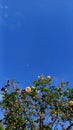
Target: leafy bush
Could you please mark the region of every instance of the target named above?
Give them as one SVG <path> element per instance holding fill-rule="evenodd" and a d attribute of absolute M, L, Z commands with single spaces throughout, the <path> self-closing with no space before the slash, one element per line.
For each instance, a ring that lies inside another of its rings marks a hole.
<path fill-rule="evenodd" d="M 2 121 L 3 125 L 5 125 L 5 130 L 44 130 L 53 130 L 51 129 L 57 130 L 59 125 L 60 127 L 61 125 L 62 130 L 68 130 L 71 126 L 72 128 L 73 114 L 73 89 L 69 87 L 69 86 L 68 82 L 61 82 L 58 86 L 54 86 L 52 82 L 52 80 L 53 80 L 51 76 L 46 77 L 43 75 L 37 77 L 39 78 L 33 82 L 31 86 L 24 88 L 26 89 L 22 89 L 18 87 L 16 82 L 11 80 L 9 81 L 8 79 L 7 83 L 1 90 L 3 94 L 3 99 L 0 103 L 1 110 L 5 113 L 4 114 Z M 66 124 L 66 122 L 69 122 L 69 127 L 65 128 L 64 124 Z"/>

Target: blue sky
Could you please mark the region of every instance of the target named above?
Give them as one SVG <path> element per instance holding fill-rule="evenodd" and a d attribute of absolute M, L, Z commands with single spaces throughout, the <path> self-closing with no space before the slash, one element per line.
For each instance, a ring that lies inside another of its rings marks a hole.
<path fill-rule="evenodd" d="M 0 84 L 2 84 L 6 79 L 15 77 L 18 81 L 20 81 L 23 87 L 24 87 L 30 84 L 33 80 L 37 78 L 37 75 L 44 73 L 46 75 L 50 75 L 54 76 L 55 81 L 64 80 L 68 80 L 71 84 L 72 86 L 73 68 L 73 1 L 71 0 L 4 0 L 0 0 L 0 37 L 1 35 L 0 42 L 0 63 L 1 67 L 0 68 Z"/>

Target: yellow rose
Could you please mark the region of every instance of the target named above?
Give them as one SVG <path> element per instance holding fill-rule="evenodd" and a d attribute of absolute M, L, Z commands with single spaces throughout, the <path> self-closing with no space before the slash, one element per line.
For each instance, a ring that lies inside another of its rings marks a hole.
<path fill-rule="evenodd" d="M 69 105 L 72 106 L 73 106 L 73 101 L 69 101 Z"/>

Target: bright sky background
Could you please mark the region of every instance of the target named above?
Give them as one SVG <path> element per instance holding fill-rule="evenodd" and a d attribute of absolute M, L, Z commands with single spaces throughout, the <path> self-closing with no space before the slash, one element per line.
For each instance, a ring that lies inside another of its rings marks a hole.
<path fill-rule="evenodd" d="M 43 73 L 46 75 L 50 75 L 54 76 L 55 80 L 55 81 L 62 80 L 68 80 L 72 85 L 73 75 L 73 1 L 71 0 L 0 0 L 0 52 L 0 84 L 4 82 L 6 79 L 15 77 L 18 81 L 20 81 L 23 86 L 24 87 L 29 85 L 33 80 L 37 78 L 38 75 Z"/>

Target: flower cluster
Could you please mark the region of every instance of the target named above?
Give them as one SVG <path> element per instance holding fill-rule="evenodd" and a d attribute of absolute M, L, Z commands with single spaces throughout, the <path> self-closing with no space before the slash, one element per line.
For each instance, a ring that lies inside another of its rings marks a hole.
<path fill-rule="evenodd" d="M 25 92 L 29 92 L 27 93 L 33 92 L 34 93 L 35 91 L 36 94 L 40 92 L 36 89 L 37 88 L 33 86 L 29 86 L 25 88 Z"/>
<path fill-rule="evenodd" d="M 47 76 L 47 78 L 43 75 L 37 77 L 39 78 L 37 79 L 42 80 L 48 80 L 46 79 L 51 80 L 52 77 L 51 76 Z"/>

